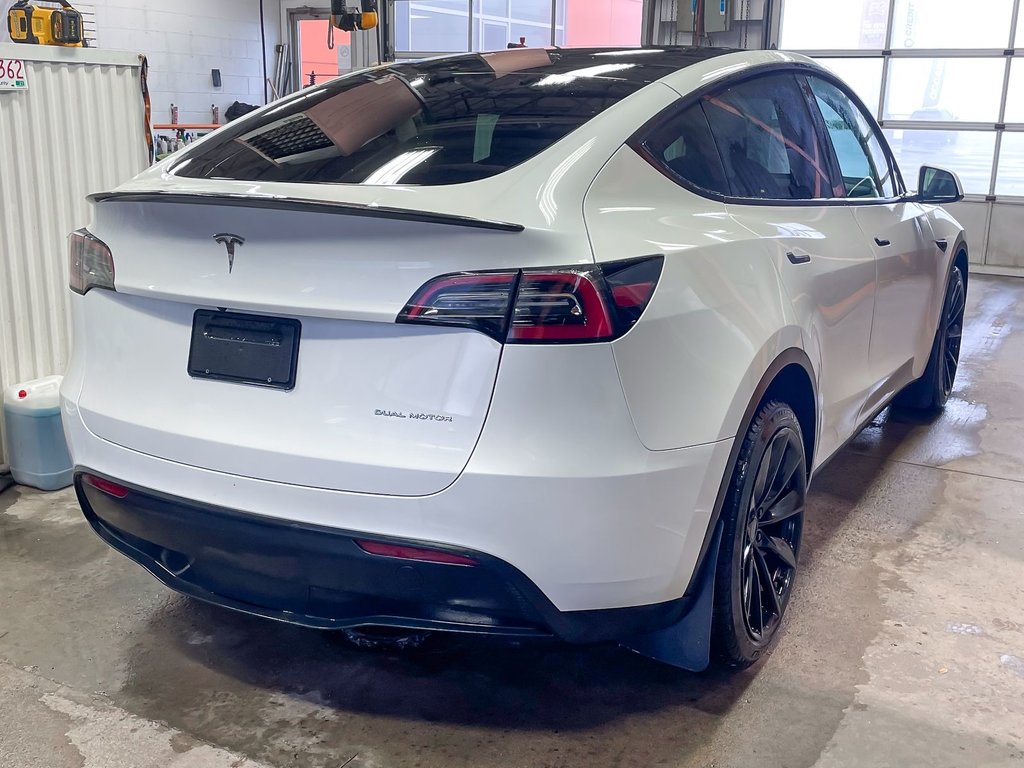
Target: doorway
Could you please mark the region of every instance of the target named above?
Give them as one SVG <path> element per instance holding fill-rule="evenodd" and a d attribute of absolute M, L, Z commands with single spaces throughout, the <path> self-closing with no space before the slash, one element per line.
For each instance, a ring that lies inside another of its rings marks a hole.
<path fill-rule="evenodd" d="M 292 46 L 292 76 L 289 80 L 292 90 L 327 81 L 354 70 L 352 37 L 351 33 L 334 28 L 332 39 L 329 8 L 304 7 L 291 11 L 289 15 Z"/>

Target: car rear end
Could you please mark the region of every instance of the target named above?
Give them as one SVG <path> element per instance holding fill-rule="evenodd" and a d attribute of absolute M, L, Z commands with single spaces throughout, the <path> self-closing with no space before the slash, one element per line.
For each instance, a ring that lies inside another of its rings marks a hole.
<path fill-rule="evenodd" d="M 76 466 L 76 487 L 88 520 L 104 539 L 180 592 L 241 610 L 316 627 L 385 625 L 600 640 L 666 624 L 686 609 L 681 597 L 699 553 L 728 445 L 651 453 L 637 440 L 610 347 L 639 321 L 661 278 L 662 255 L 631 251 L 614 262 L 595 264 L 582 217 L 582 197 L 603 164 L 636 126 L 676 97 L 618 60 L 530 51 L 386 68 L 306 91 L 228 127 L 113 193 L 95 196 L 93 223 L 70 237 L 75 347 L 62 392 L 66 430 Z"/>

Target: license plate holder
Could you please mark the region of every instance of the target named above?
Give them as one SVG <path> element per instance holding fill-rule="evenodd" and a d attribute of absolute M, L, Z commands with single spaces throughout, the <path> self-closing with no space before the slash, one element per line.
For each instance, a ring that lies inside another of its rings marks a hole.
<path fill-rule="evenodd" d="M 298 320 L 202 309 L 194 312 L 188 367 L 190 377 L 258 386 L 289 391 L 295 387 L 301 324 Z"/>

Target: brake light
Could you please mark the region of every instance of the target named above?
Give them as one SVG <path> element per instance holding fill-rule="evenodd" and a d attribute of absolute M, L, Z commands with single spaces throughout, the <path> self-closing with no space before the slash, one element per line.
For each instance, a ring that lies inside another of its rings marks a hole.
<path fill-rule="evenodd" d="M 661 255 L 596 266 L 498 272 L 462 273 L 435 278 L 419 289 L 397 318 L 398 322 L 473 328 L 503 343 L 581 343 L 613 340 L 622 336 L 636 323 L 648 305 L 659 280 L 664 260 Z"/>
<path fill-rule="evenodd" d="M 79 229 L 69 235 L 69 280 L 71 291 L 84 295 L 93 287 L 114 290 L 114 266 L 112 254 L 107 245 L 84 229 Z"/>
<path fill-rule="evenodd" d="M 129 494 L 129 489 L 112 481 L 89 474 L 84 474 L 82 477 L 83 482 L 109 495 L 119 499 L 125 498 Z"/>

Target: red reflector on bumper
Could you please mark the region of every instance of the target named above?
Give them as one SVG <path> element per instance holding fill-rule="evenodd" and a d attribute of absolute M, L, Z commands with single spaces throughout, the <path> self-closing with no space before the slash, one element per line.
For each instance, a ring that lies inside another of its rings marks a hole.
<path fill-rule="evenodd" d="M 447 552 L 364 540 L 356 540 L 356 544 L 364 551 L 371 554 L 402 559 L 436 563 L 469 566 L 473 566 L 477 564 L 474 560 L 468 557 Z"/>
<path fill-rule="evenodd" d="M 82 476 L 83 482 L 107 494 L 119 499 L 124 498 L 128 495 L 129 489 L 111 481 L 88 474 Z"/>

